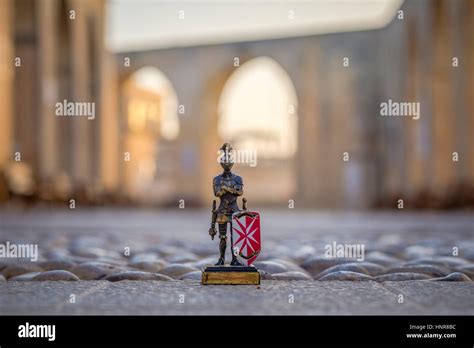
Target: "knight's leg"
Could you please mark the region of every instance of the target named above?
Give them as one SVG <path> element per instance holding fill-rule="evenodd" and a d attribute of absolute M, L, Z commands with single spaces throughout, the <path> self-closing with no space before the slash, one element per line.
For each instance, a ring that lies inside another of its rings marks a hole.
<path fill-rule="evenodd" d="M 226 243 L 227 235 L 226 236 L 227 229 L 227 225 L 228 224 L 224 223 L 222 224 L 218 224 L 219 228 L 219 235 L 220 241 L 219 246 L 220 256 L 218 261 L 215 265 L 224 265 L 225 259 Z"/>

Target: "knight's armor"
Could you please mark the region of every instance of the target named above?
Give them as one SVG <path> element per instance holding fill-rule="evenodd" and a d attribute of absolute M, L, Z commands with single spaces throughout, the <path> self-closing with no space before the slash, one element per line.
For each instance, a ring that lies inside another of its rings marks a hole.
<path fill-rule="evenodd" d="M 216 221 L 219 223 L 231 222 L 232 214 L 240 210 L 237 204 L 237 197 L 243 195 L 243 183 L 241 177 L 229 171 L 230 172 L 225 172 L 215 177 L 213 181 L 214 195 L 220 198 L 220 203 L 217 209 L 217 217 Z"/>
<path fill-rule="evenodd" d="M 233 162 L 225 160 L 220 162 L 224 170 L 223 173 L 217 176 L 213 180 L 213 185 L 214 195 L 220 199 L 220 203 L 216 211 L 216 221 L 219 227 L 219 235 L 220 241 L 219 245 L 220 253 L 220 257 L 216 265 L 224 265 L 225 259 L 225 254 L 227 243 L 227 225 L 230 225 L 230 232 L 232 237 L 232 214 L 240 210 L 237 204 L 237 198 L 243 194 L 243 182 L 241 177 L 231 172 Z M 234 254 L 231 249 L 232 255 L 231 265 L 236 266 L 242 266 Z M 227 143 L 222 146 L 221 150 L 227 153 L 233 149 Z"/>

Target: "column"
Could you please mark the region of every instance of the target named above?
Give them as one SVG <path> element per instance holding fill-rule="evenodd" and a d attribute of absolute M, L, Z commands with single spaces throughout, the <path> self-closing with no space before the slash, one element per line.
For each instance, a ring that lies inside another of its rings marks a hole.
<path fill-rule="evenodd" d="M 52 0 L 45 0 L 37 3 L 38 14 L 39 52 L 38 56 L 40 88 L 39 89 L 39 140 L 38 144 L 39 148 L 39 175 L 40 181 L 51 180 L 58 170 L 58 157 L 57 118 L 55 115 L 55 104 L 59 101 L 58 94 L 58 85 L 56 69 L 57 63 L 57 35 L 55 23 L 57 23 L 57 9 L 56 2 Z"/>
<path fill-rule="evenodd" d="M 70 9 L 76 11 L 75 19 L 70 19 L 71 23 L 71 29 L 72 89 L 72 102 L 92 102 L 89 92 L 89 68 L 90 66 L 87 39 L 89 29 L 87 25 L 87 8 L 79 1 L 70 1 Z M 85 187 L 90 181 L 90 176 L 91 160 L 90 156 L 91 136 L 89 129 L 96 120 L 90 120 L 86 117 L 70 117 L 68 121 L 73 123 L 72 142 L 72 148 L 73 158 L 72 169 L 73 185 L 76 189 Z"/>
<path fill-rule="evenodd" d="M 453 140 L 454 117 L 452 105 L 451 90 L 452 85 L 450 80 L 452 67 L 451 63 L 452 53 L 450 43 L 450 23 L 446 9 L 446 3 L 442 2 L 435 3 L 434 34 L 431 39 L 435 41 L 434 54 L 433 107 L 433 126 L 434 150 L 432 153 L 434 160 L 434 185 L 432 188 L 434 192 L 441 192 L 451 184 L 454 176 L 454 168 L 452 158 L 452 152 L 455 151 Z"/>
<path fill-rule="evenodd" d="M 12 34 L 12 2 L 9 0 L 4 0 L 0 2 L 0 92 L 0 168 L 0 172 L 12 158 L 13 146 L 13 81 L 14 76 L 13 74 L 14 64 Z M 2 190 L 0 186 L 0 191 Z"/>
<path fill-rule="evenodd" d="M 324 185 L 324 179 L 318 174 L 325 157 L 319 156 L 323 146 L 320 135 L 319 101 L 320 95 L 318 94 L 321 90 L 316 86 L 317 80 L 317 71 L 318 57 L 316 49 L 314 47 L 314 41 L 309 41 L 312 45 L 307 45 L 304 51 L 304 66 L 301 70 L 301 74 L 295 82 L 295 87 L 300 100 L 298 108 L 298 136 L 297 167 L 296 172 L 298 183 L 298 199 L 296 205 L 301 199 L 302 205 L 309 206 L 313 206 L 318 203 L 325 204 L 321 201 L 315 202 L 317 194 Z"/>

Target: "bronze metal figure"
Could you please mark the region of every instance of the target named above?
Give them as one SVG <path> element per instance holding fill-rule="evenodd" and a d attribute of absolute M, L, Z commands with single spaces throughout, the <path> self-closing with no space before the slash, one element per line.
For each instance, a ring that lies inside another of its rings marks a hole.
<path fill-rule="evenodd" d="M 216 224 L 218 224 L 220 257 L 215 266 L 207 266 L 202 273 L 202 285 L 260 285 L 260 273 L 252 264 L 261 251 L 260 223 L 260 214 L 255 211 L 247 211 L 247 199 L 242 198 L 242 209 L 238 209 L 237 198 L 243 194 L 243 181 L 241 177 L 231 172 L 234 163 L 230 144 L 226 143 L 220 148 L 219 160 L 224 172 L 213 179 L 213 187 L 214 195 L 220 199 L 219 206 L 214 199 L 212 206 L 212 216 L 209 234 L 213 240 L 217 233 Z M 227 233 L 229 227 L 230 232 L 232 260 L 229 265 L 225 265 L 225 254 L 227 247 Z"/>
<path fill-rule="evenodd" d="M 220 163 L 224 171 L 213 179 L 213 185 L 214 195 L 220 199 L 220 203 L 216 210 L 216 200 L 213 201 L 212 217 L 211 226 L 208 232 L 213 240 L 216 233 L 215 223 L 219 224 L 218 225 L 219 236 L 220 240 L 219 245 L 220 256 L 216 266 L 224 265 L 225 261 L 225 254 L 227 246 L 227 226 L 232 231 L 232 217 L 233 213 L 240 211 L 237 202 L 237 198 L 243 194 L 243 181 L 241 177 L 231 172 L 234 163 L 231 154 L 232 148 L 229 143 L 224 143 L 220 149 L 221 150 Z M 232 255 L 232 259 L 230 265 L 235 266 L 242 266 L 231 249 Z M 232 239 L 232 232 L 231 234 L 231 245 L 233 244 Z M 244 207 L 246 201 L 244 198 Z"/>

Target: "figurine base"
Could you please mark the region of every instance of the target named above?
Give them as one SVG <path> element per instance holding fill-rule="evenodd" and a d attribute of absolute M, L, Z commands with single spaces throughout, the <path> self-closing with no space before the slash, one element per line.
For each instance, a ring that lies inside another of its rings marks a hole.
<path fill-rule="evenodd" d="M 205 285 L 260 285 L 260 274 L 256 268 L 252 266 L 208 266 L 202 273 L 202 284 Z"/>

